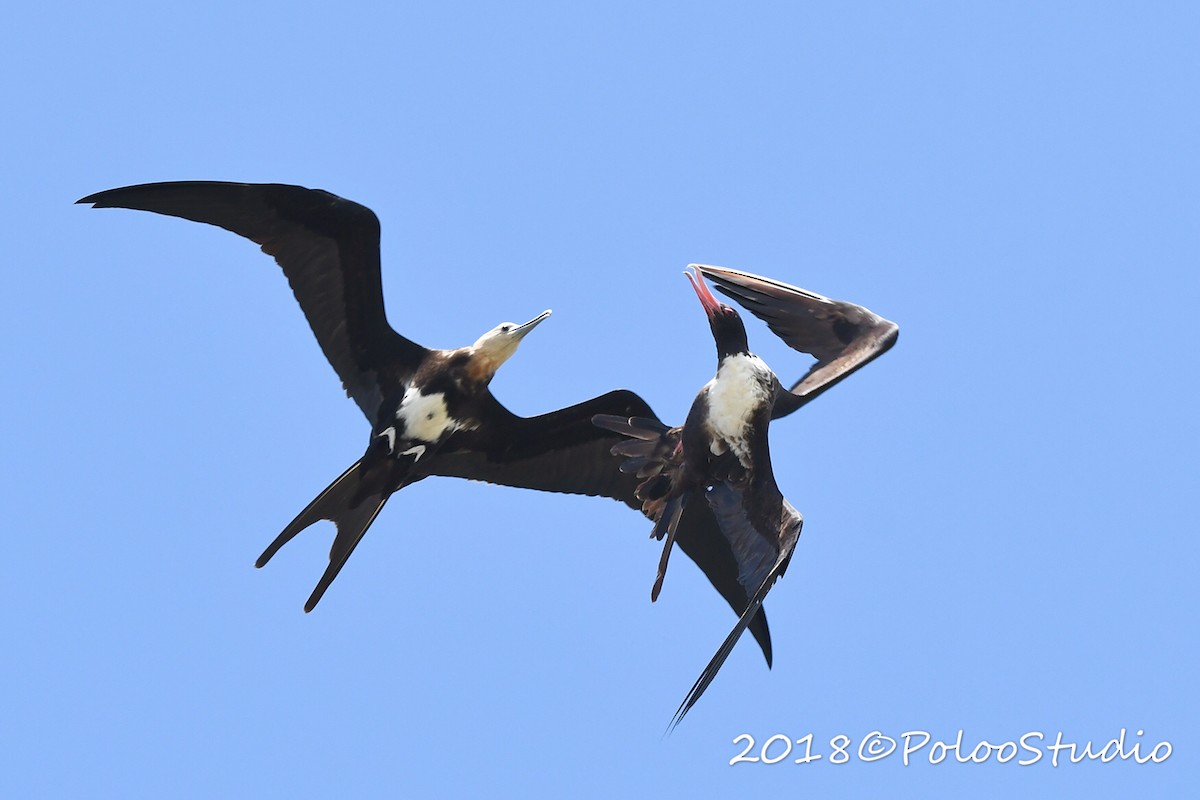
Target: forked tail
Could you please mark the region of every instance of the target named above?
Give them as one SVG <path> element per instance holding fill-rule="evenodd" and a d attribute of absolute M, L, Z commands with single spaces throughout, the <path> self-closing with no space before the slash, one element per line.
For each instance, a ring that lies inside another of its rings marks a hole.
<path fill-rule="evenodd" d="M 358 460 L 327 487 L 279 534 L 257 559 L 255 566 L 261 569 L 279 549 L 303 530 L 320 520 L 329 520 L 335 524 L 337 531 L 330 553 L 330 563 L 305 605 L 305 613 L 312 610 L 336 577 L 388 499 L 390 493 L 369 493 L 360 497 L 360 474 L 362 461 Z"/>

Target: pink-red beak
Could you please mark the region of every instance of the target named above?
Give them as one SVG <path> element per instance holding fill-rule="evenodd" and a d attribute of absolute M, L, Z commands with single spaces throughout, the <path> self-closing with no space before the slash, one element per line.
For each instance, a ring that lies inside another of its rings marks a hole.
<path fill-rule="evenodd" d="M 705 283 L 702 274 L 695 265 L 690 265 L 692 273 L 685 270 L 684 274 L 696 293 L 707 315 L 711 318 L 717 314 L 721 304 L 714 296 Z"/>

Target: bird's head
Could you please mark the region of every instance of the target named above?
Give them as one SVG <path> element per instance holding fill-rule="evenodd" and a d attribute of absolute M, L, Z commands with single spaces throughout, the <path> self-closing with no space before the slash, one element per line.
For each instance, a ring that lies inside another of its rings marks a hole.
<path fill-rule="evenodd" d="M 730 355 L 749 352 L 747 336 L 744 325 L 737 311 L 729 306 L 718 301 L 707 286 L 697 265 L 688 265 L 693 272 L 684 272 L 696 293 L 708 317 L 710 326 L 717 348 L 719 361 Z"/>
<path fill-rule="evenodd" d="M 487 374 L 489 378 L 506 361 L 512 356 L 523 338 L 539 324 L 551 315 L 551 310 L 546 310 L 534 318 L 522 324 L 507 322 L 501 323 L 478 338 L 471 348 L 472 357 Z"/>

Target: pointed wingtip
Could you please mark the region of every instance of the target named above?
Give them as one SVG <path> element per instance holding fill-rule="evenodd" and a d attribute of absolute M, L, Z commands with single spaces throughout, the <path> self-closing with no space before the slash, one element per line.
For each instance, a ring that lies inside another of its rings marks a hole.
<path fill-rule="evenodd" d="M 688 703 L 689 697 L 682 702 L 673 715 L 662 735 L 661 739 L 665 739 L 672 734 L 682 721 L 691 707 Z"/>
<path fill-rule="evenodd" d="M 94 207 L 110 207 L 105 202 L 106 196 L 110 196 L 120 190 L 114 189 L 110 189 L 92 193 L 75 201 L 75 204 L 93 204 Z M 122 187 L 126 189 L 131 187 Z"/>
<path fill-rule="evenodd" d="M 672 734 L 682 721 L 691 707 L 685 698 L 684 703 L 677 710 L 673 716 L 664 733 L 663 738 Z"/>

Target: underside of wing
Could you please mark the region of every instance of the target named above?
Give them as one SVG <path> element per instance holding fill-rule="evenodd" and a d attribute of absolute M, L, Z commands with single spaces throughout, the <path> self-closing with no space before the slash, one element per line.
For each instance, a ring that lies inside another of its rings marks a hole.
<path fill-rule="evenodd" d="M 746 608 L 684 699 L 672 720 L 670 728 L 674 728 L 694 705 L 714 679 L 744 631 L 749 627 L 753 630 L 752 620 L 772 586 L 785 572 L 795 548 L 802 526 L 802 517 L 779 493 L 772 480 L 767 480 L 758 490 L 746 491 L 722 482 L 715 483 L 705 494 L 723 536 L 736 555 L 739 568 L 737 581 L 749 594 Z"/>
<path fill-rule="evenodd" d="M 677 546 L 694 561 L 711 583 L 739 616 L 746 614 L 752 597 L 740 579 L 740 565 L 727 539 L 722 534 L 713 512 L 706 503 L 692 502 L 684 510 L 676 540 Z M 748 627 L 761 649 L 769 668 L 773 663 L 773 649 L 765 609 L 760 608 L 748 616 Z"/>
<path fill-rule="evenodd" d="M 143 210 L 218 226 L 258 243 L 280 265 L 325 355 L 343 382 L 344 388 L 373 424 L 382 398 L 379 372 L 390 369 L 403 373 L 407 365 L 415 366 L 427 351 L 394 331 L 386 321 L 381 287 L 378 219 L 368 208 L 320 190 L 287 185 L 188 181 L 137 185 L 96 193 L 78 201 L 98 208 L 115 207 Z"/>
<path fill-rule="evenodd" d="M 737 579 L 749 598 L 753 596 L 778 563 L 787 563 L 797 542 L 802 522 L 800 514 L 782 497 L 771 479 L 755 489 L 739 489 L 725 482 L 716 482 L 704 493 L 723 538 L 728 542 L 738 567 Z"/>
<path fill-rule="evenodd" d="M 671 489 L 675 464 L 672 459 L 680 428 L 669 429 L 655 418 L 615 416 L 596 418 L 597 425 L 621 435 L 622 441 L 613 450 L 625 458 L 621 470 L 638 479 L 634 499 L 624 498 L 628 504 L 641 508 L 655 523 L 656 531 L 664 521 L 662 516 L 673 510 L 674 505 L 663 502 Z M 678 521 L 674 541 L 696 564 L 736 613 L 742 615 L 746 610 L 755 588 L 739 578 L 744 570 L 731 541 L 723 532 L 710 503 L 694 501 L 686 504 Z M 774 660 L 766 612 L 759 609 L 748 617 L 748 626 L 761 649 L 769 667 Z"/>
<path fill-rule="evenodd" d="M 430 474 L 459 477 L 509 486 L 555 492 L 610 497 L 640 509 L 635 496 L 637 479 L 618 470 L 623 458 L 611 454 L 611 449 L 623 437 L 592 425 L 592 417 L 598 414 L 653 417 L 653 411 L 637 394 L 627 390 L 616 390 L 584 402 L 539 416 L 525 418 L 514 415 L 492 398 L 481 426 L 477 430 L 458 433 L 427 466 Z"/>
<path fill-rule="evenodd" d="M 543 415 L 527 418 L 517 417 L 495 401 L 488 424 L 481 426 L 488 438 L 473 432 L 458 433 L 466 447 L 456 451 L 453 438 L 426 467 L 430 474 L 459 477 L 521 488 L 608 497 L 640 510 L 643 504 L 635 494 L 641 479 L 635 474 L 620 471 L 626 457 L 612 454 L 613 447 L 626 439 L 622 435 L 593 425 L 592 418 L 598 415 L 645 418 L 661 425 L 645 400 L 629 390 L 615 390 L 599 397 Z M 738 615 L 744 611 L 750 596 L 737 580 L 738 566 L 707 504 L 695 503 L 682 516 L 676 543 L 697 565 Z M 765 612 L 760 610 L 749 625 L 770 666 L 773 657 Z"/>
<path fill-rule="evenodd" d="M 780 397 L 772 417 L 778 418 L 794 411 L 892 347 L 898 338 L 898 325 L 861 306 L 836 300 L 775 280 L 728 268 L 693 264 L 722 291 L 763 321 L 791 348 L 814 356 L 817 360 L 804 376 L 790 387 L 790 397 Z"/>
<path fill-rule="evenodd" d="M 667 730 L 674 729 L 698 700 L 714 679 L 744 631 L 749 627 L 753 630 L 751 621 L 756 613 L 761 613 L 761 607 L 767 593 L 781 574 L 786 565 L 782 563 L 766 574 L 764 583 L 750 600 L 745 611 L 741 614 L 737 622 L 687 694 L 677 710 Z"/>

